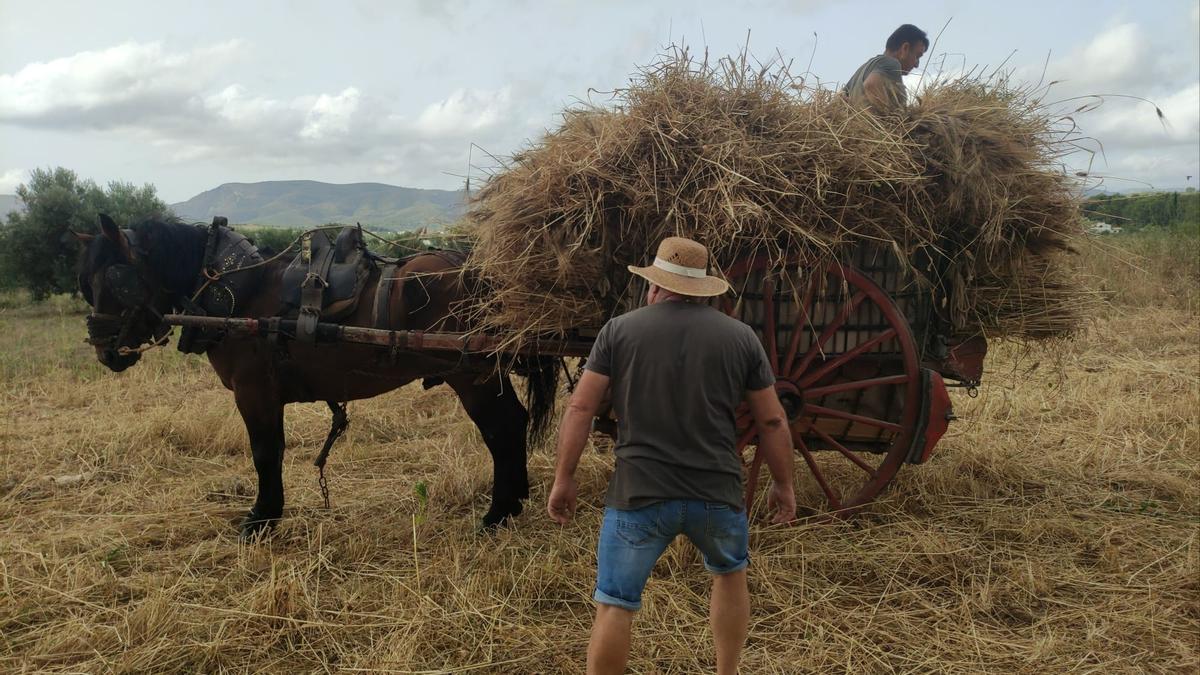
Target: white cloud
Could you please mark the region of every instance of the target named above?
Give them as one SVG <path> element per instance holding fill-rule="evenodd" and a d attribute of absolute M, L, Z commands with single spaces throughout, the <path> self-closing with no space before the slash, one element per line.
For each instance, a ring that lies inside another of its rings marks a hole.
<path fill-rule="evenodd" d="M 313 140 L 321 140 L 331 136 L 346 135 L 350 130 L 350 120 L 359 107 L 360 91 L 353 87 L 349 87 L 336 96 L 320 95 L 308 110 L 303 128 L 299 132 L 301 137 Z"/>
<path fill-rule="evenodd" d="M 7 194 L 11 194 L 15 193 L 17 186 L 25 182 L 28 178 L 28 172 L 24 169 L 9 169 L 0 175 L 0 193 Z"/>
<path fill-rule="evenodd" d="M 1115 83 L 1123 83 L 1146 74 L 1153 66 L 1151 46 L 1139 26 L 1132 22 L 1115 26 L 1100 34 L 1082 48 L 1070 54 L 1064 59 L 1053 64 L 1048 75 L 1053 79 L 1078 85 L 1110 86 Z"/>
<path fill-rule="evenodd" d="M 503 120 L 510 117 L 512 105 L 511 88 L 507 86 L 495 91 L 484 91 L 459 89 L 446 99 L 427 106 L 417 119 L 415 129 L 428 134 L 441 135 L 466 131 L 477 131 L 494 126 Z"/>
<path fill-rule="evenodd" d="M 1196 79 L 1180 53 L 1164 49 L 1138 23 L 1122 23 L 1111 27 L 1097 34 L 1084 44 L 1060 57 L 1052 58 L 1048 64 L 1028 65 L 1014 70 L 1011 77 L 1016 81 L 1047 86 L 1048 100 L 1061 100 L 1081 96 L 1105 94 L 1124 94 L 1148 97 L 1174 92 Z"/>
<path fill-rule="evenodd" d="M 259 96 L 255 97 L 247 96 L 242 86 L 234 84 L 226 87 L 219 92 L 203 98 L 203 108 L 222 122 L 232 127 L 254 127 L 277 122 L 280 116 L 289 114 L 288 106 L 282 102 Z"/>
<path fill-rule="evenodd" d="M 1175 187 L 1183 183 L 1184 175 L 1195 172 L 1200 151 L 1200 86 L 1193 66 L 1176 50 L 1165 49 L 1138 23 L 1124 23 L 1112 26 L 1046 66 L 1018 68 L 1013 74 L 1014 80 L 1033 84 L 1040 81 L 1049 88 L 1044 92 L 1048 110 L 1071 115 L 1089 144 L 1097 151 L 1089 166 L 1087 153 L 1078 153 L 1068 160 L 1074 169 L 1090 169 L 1094 178 L 1104 178 L 1108 187 L 1115 189 L 1137 187 L 1136 182 Z M 1135 184 L 1125 184 L 1121 179 L 1133 179 Z M 1155 105 L 1164 113 L 1160 120 Z M 1093 108 L 1078 112 L 1079 107 Z"/>
<path fill-rule="evenodd" d="M 239 166 L 280 167 L 359 165 L 378 176 L 405 174 L 406 180 L 426 184 L 417 173 L 453 168 L 464 171 L 471 141 L 503 153 L 516 146 L 535 131 L 528 122 L 545 116 L 530 114 L 530 101 L 541 100 L 536 91 L 523 91 L 519 107 L 510 85 L 495 90 L 459 89 L 432 103 L 403 110 L 394 101 L 372 96 L 352 84 L 335 93 L 316 92 L 287 97 L 268 95 L 222 77 L 243 70 L 235 60 L 247 49 L 237 41 L 210 48 L 173 52 L 157 42 L 142 44 L 133 43 L 28 65 L 13 74 L 0 75 L 0 123 L 39 129 L 104 131 L 107 135 L 154 147 L 160 157 L 176 164 L 206 161 L 237 162 Z"/>
<path fill-rule="evenodd" d="M 139 118 L 162 114 L 164 109 L 179 102 L 213 80 L 218 72 L 236 57 L 242 46 L 237 40 L 182 53 L 168 53 L 159 42 L 140 44 L 130 42 L 99 51 L 88 51 L 46 62 L 30 63 L 14 74 L 0 74 L 0 121 L 61 126 L 103 126 L 137 122 Z"/>
<path fill-rule="evenodd" d="M 1200 148 L 1200 83 L 1194 83 L 1173 94 L 1155 101 L 1164 116 L 1161 122 L 1152 104 L 1115 98 L 1106 101 L 1099 109 L 1085 117 L 1086 132 L 1107 143 L 1135 144 L 1140 147 L 1159 146 L 1191 146 Z"/>

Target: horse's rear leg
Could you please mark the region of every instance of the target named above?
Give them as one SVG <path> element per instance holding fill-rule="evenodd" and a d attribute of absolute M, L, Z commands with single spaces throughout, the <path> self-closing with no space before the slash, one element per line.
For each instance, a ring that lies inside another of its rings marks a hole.
<path fill-rule="evenodd" d="M 284 500 L 282 473 L 284 447 L 283 404 L 275 397 L 255 386 L 251 391 L 239 388 L 235 393 L 236 403 L 247 429 L 254 463 L 258 478 L 258 491 L 255 503 L 241 525 L 241 537 L 249 538 L 270 527 L 282 516 Z"/>
<path fill-rule="evenodd" d="M 490 378 L 481 384 L 476 384 L 473 376 L 446 377 L 446 382 L 455 390 L 468 414 L 477 426 L 493 459 L 492 505 L 481 521 L 484 527 L 494 527 L 521 513 L 523 508 L 522 500 L 527 499 L 529 487 L 526 460 L 526 434 L 528 415 L 507 377 L 499 376 Z"/>

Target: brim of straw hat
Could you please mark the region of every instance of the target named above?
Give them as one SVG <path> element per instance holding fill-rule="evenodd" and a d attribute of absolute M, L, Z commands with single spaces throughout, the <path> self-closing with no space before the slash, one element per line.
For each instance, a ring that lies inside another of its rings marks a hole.
<path fill-rule="evenodd" d="M 664 289 L 681 295 L 697 297 L 711 297 L 721 295 L 729 291 L 730 285 L 724 280 L 713 276 L 697 277 L 689 277 L 664 270 L 653 266 L 641 267 L 629 265 L 628 270 L 637 275 Z"/>

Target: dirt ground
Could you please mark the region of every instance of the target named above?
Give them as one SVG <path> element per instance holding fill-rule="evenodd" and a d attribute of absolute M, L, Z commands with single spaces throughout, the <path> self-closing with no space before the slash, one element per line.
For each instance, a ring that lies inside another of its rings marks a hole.
<path fill-rule="evenodd" d="M 475 531 L 490 485 L 490 460 L 478 435 L 445 387 L 424 392 L 418 384 L 350 407 L 352 425 L 330 460 L 333 509 L 323 510 L 311 462 L 329 424 L 324 405 L 293 405 L 287 414 L 286 519 L 267 542 L 241 545 L 234 526 L 252 502 L 255 486 L 246 437 L 231 399 L 201 358 L 158 349 L 125 374 L 106 373 L 81 341 L 85 328 L 77 305 L 61 300 L 45 305 L 0 307 L 0 670 L 12 672 L 179 671 L 581 673 L 592 607 L 594 548 L 612 454 L 588 451 L 580 467 L 581 509 L 576 523 L 559 529 L 543 513 L 553 448 L 540 447 L 531 454 L 532 499 L 515 526 L 490 535 Z M 743 672 L 1197 672 L 1200 659 L 1200 316 L 1192 306 L 1116 303 L 1077 340 L 1033 353 L 1002 345 L 991 354 L 979 399 L 953 394 L 958 418 L 930 464 L 906 468 L 878 502 L 851 522 L 772 529 L 760 521 L 752 525 L 752 621 Z M 707 576 L 695 553 L 677 541 L 657 566 L 637 620 L 630 669 L 641 673 L 710 672 L 714 662 L 707 622 Z M 818 490 L 806 477 L 799 488 Z"/>

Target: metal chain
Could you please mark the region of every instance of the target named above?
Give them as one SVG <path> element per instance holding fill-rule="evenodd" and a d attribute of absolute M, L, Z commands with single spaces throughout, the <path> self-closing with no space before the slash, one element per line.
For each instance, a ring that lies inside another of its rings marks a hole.
<path fill-rule="evenodd" d="M 329 492 L 327 479 L 324 473 L 324 465 L 318 466 L 319 473 L 318 484 L 323 500 L 325 509 L 330 510 L 330 492 Z"/>

